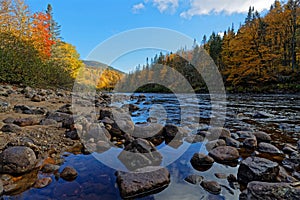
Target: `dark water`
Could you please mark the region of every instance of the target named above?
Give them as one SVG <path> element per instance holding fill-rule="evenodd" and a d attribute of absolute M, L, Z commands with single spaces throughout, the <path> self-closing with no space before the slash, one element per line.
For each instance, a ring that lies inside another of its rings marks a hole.
<path fill-rule="evenodd" d="M 147 94 L 147 100 L 136 104 L 140 107 L 140 110 L 134 113 L 132 119 L 136 122 L 146 122 L 149 117 L 161 124 L 170 123 L 177 124 L 192 133 L 199 128 L 206 128 L 211 125 L 210 118 L 216 126 L 224 123 L 226 128 L 230 129 L 232 133 L 241 130 L 261 130 L 269 133 L 274 141 L 273 143 L 279 147 L 286 142 L 294 144 L 298 140 L 300 132 L 300 97 L 297 95 L 231 95 L 227 97 L 227 101 L 219 97 L 211 97 L 208 95 L 203 95 L 191 96 L 187 95 Z M 72 166 L 77 170 L 79 175 L 75 182 L 67 182 L 62 179 L 56 180 L 53 175 L 53 182 L 47 187 L 43 189 L 31 189 L 19 195 L 12 197 L 3 197 L 7 199 L 101 199 L 121 199 L 116 183 L 115 170 L 108 166 L 117 166 L 122 169 L 124 167 L 117 157 L 121 150 L 117 148 L 113 148 L 103 154 L 81 155 L 70 155 L 65 158 L 66 161 L 63 166 Z M 161 192 L 142 199 L 178 199 L 182 200 L 205 199 L 238 199 L 240 192 L 239 190 L 232 190 L 234 194 L 223 188 L 221 194 L 217 196 L 212 195 L 205 191 L 201 186 L 188 184 L 183 179 L 190 174 L 199 174 L 209 180 L 215 180 L 219 183 L 228 186 L 227 179 L 219 179 L 215 177 L 214 173 L 237 174 L 238 166 L 234 167 L 227 166 L 216 163 L 209 169 L 203 173 L 194 169 L 189 162 L 194 152 L 206 152 L 203 143 L 190 144 L 184 141 L 173 147 L 162 144 L 157 147 L 165 157 L 162 164 L 168 168 L 171 174 L 171 183 L 168 188 Z M 254 118 L 258 112 L 267 118 Z M 133 100 L 126 103 L 136 103 L 138 100 Z M 115 105 L 121 105 L 116 102 Z"/>

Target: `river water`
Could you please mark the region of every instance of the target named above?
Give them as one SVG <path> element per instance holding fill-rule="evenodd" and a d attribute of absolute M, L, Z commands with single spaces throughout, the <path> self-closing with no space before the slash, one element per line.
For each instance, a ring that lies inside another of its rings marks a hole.
<path fill-rule="evenodd" d="M 273 140 L 272 143 L 281 148 L 284 143 L 288 143 L 295 144 L 299 138 L 300 130 L 300 95 L 229 95 L 225 98 L 221 97 L 212 97 L 209 95 L 197 95 L 193 96 L 182 94 L 176 96 L 168 94 L 146 94 L 146 100 L 138 102 L 137 98 L 130 100 L 129 95 L 125 103 L 135 103 L 140 109 L 132 114 L 132 118 L 135 123 L 145 123 L 148 119 L 163 124 L 170 123 L 178 125 L 191 133 L 198 131 L 195 129 L 206 129 L 210 126 L 223 125 L 233 133 L 242 130 L 264 131 L 270 134 Z M 4 197 L 4 199 L 99 199 L 104 200 L 121 199 L 118 188 L 116 184 L 115 169 L 106 163 L 112 163 L 120 168 L 124 167 L 117 157 L 122 150 L 118 148 L 113 148 L 102 154 L 95 153 L 88 155 L 81 155 L 65 154 L 65 162 L 61 168 L 65 166 L 72 166 L 77 170 L 79 175 L 75 181 L 71 182 L 67 182 L 61 179 L 56 180 L 52 174 L 53 181 L 50 185 L 43 189 L 30 189 L 23 193 L 13 197 Z M 206 153 L 205 145 L 198 143 L 193 144 L 183 141 L 176 146 L 169 146 L 165 144 L 160 144 L 157 148 L 165 156 L 162 165 L 167 167 L 171 175 L 171 182 L 168 188 L 157 194 L 150 195 L 141 199 L 166 199 L 179 200 L 220 199 L 238 199 L 240 192 L 239 190 L 228 190 L 223 187 L 221 195 L 213 195 L 206 192 L 200 185 L 192 185 L 184 181 L 184 178 L 192 174 L 197 174 L 202 176 L 208 180 L 214 180 L 223 185 L 228 186 L 227 179 L 218 179 L 214 173 L 223 173 L 227 175 L 232 174 L 236 175 L 238 166 L 227 166 L 216 163 L 209 169 L 205 171 L 197 171 L 190 165 L 190 160 L 194 153 L 198 152 L 202 152 Z M 123 105 L 114 101 L 114 107 Z M 43 177 L 45 175 L 41 174 L 39 176 Z"/>

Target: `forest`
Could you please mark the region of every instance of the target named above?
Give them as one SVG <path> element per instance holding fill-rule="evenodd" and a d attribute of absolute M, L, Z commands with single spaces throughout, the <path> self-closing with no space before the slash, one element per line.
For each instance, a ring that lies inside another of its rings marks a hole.
<path fill-rule="evenodd" d="M 22 0 L 0 0 L 0 83 L 19 84 L 38 87 L 60 87 L 66 89 L 71 89 L 77 76 L 80 83 L 89 85 L 97 83 L 96 87 L 100 89 L 111 89 L 115 82 L 120 79 L 121 74 L 113 69 L 96 69 L 85 66 L 78 53 L 75 46 L 64 41 L 60 34 L 61 30 L 61 26 L 55 21 L 52 6 L 49 4 L 44 12 L 30 13 L 28 5 Z M 99 75 L 96 82 L 92 81 L 96 78 L 91 76 L 96 74 Z"/>
<path fill-rule="evenodd" d="M 159 54 L 150 60 L 147 58 L 147 64 L 143 66 L 139 66 L 124 79 L 119 89 L 124 91 L 133 89 L 142 92 L 168 92 L 168 88 L 159 84 L 149 84 L 142 87 L 137 86 L 134 84 L 146 79 L 149 83 L 153 79 L 153 75 L 159 76 L 161 80 L 165 80 L 169 79 L 173 80 L 177 79 L 174 74 L 174 70 L 178 71 L 185 77 L 196 92 L 207 92 L 207 87 L 200 74 L 196 71 L 198 64 L 205 67 L 207 59 L 203 59 L 204 55 L 203 50 L 206 51 L 214 62 L 222 76 L 227 91 L 232 92 L 299 92 L 300 90 L 300 25 L 300 0 L 290 0 L 284 4 L 276 0 L 267 13 L 263 16 L 251 6 L 244 22 L 236 31 L 233 24 L 222 34 L 218 34 L 214 32 L 208 37 L 204 35 L 202 40 L 199 45 L 195 38 L 193 49 L 180 49 L 177 53 Z M 172 81 L 168 87 L 180 87 L 180 83 L 176 85 L 176 81 Z M 131 85 L 130 89 L 127 85 Z"/>

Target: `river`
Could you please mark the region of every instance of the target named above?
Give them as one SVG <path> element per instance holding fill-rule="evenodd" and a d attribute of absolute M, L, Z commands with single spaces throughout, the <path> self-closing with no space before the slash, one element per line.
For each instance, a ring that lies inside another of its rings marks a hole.
<path fill-rule="evenodd" d="M 222 97 L 215 98 L 208 95 L 201 94 L 192 96 L 183 94 L 178 95 L 162 94 L 146 94 L 146 100 L 139 102 L 135 99 L 130 99 L 128 95 L 126 103 L 135 103 L 140 109 L 132 114 L 132 120 L 136 123 L 144 123 L 149 119 L 162 124 L 171 123 L 184 128 L 192 133 L 200 129 L 206 130 L 211 124 L 223 125 L 230 130 L 233 134 L 241 130 L 263 131 L 269 133 L 273 139 L 272 144 L 280 148 L 286 143 L 295 144 L 299 138 L 300 130 L 300 95 L 255 95 L 251 94 L 229 95 L 225 99 Z M 100 199 L 102 200 L 121 199 L 116 182 L 115 169 L 106 163 L 111 163 L 122 168 L 122 163 L 118 160 L 117 155 L 123 150 L 119 148 L 111 148 L 110 150 L 102 154 L 95 153 L 87 155 L 75 155 L 67 153 L 64 154 L 65 162 L 62 167 L 67 166 L 72 166 L 77 170 L 79 175 L 75 181 L 71 182 L 67 182 L 61 179 L 56 180 L 52 174 L 53 182 L 49 186 L 43 189 L 30 189 L 14 197 L 9 197 L 5 196 L 4 199 Z M 183 141 L 176 146 L 169 146 L 164 143 L 156 147 L 162 153 L 164 157 L 162 165 L 166 166 L 170 172 L 171 176 L 171 183 L 168 188 L 159 193 L 142 198 L 143 199 L 170 199 L 174 200 L 213 199 L 238 199 L 241 190 L 229 190 L 222 188 L 221 195 L 213 195 L 207 192 L 199 185 L 192 185 L 184 181 L 185 177 L 191 174 L 198 174 L 210 180 L 214 180 L 223 185 L 228 186 L 227 180 L 216 178 L 215 173 L 233 174 L 236 175 L 238 166 L 228 166 L 216 163 L 209 169 L 205 171 L 198 171 L 193 168 L 190 163 L 190 159 L 195 152 L 207 152 L 202 142 L 193 144 Z M 120 102 L 114 102 L 114 106 L 121 106 Z M 39 173 L 40 177 L 46 176 Z M 242 155 L 240 159 L 244 159 Z"/>

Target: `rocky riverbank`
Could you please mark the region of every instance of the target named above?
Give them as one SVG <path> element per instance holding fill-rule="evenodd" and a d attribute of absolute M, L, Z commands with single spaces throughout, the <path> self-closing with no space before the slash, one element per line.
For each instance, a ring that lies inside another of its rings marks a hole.
<path fill-rule="evenodd" d="M 190 158 L 190 164 L 199 173 L 191 174 L 184 178 L 187 183 L 198 185 L 212 195 L 219 195 L 224 189 L 230 194 L 241 191 L 240 199 L 300 199 L 300 142 L 296 143 L 291 139 L 284 144 L 274 143 L 274 136 L 261 131 L 231 131 L 225 128 L 201 126 L 198 131 L 192 131 L 192 126 L 180 127 L 173 124 L 163 125 L 156 123 L 157 119 L 149 118 L 148 122 L 135 124 L 131 118 L 141 109 L 139 105 L 149 103 L 145 96 L 120 96 L 119 102 L 123 103 L 128 97 L 136 103 L 113 107 L 108 106 L 112 100 L 110 95 L 99 93 L 88 93 L 82 94 L 60 90 L 48 90 L 2 85 L 0 91 L 0 195 L 13 195 L 18 194 L 32 187 L 43 188 L 53 183 L 52 175 L 57 179 L 63 179 L 70 182 L 76 180 L 78 173 L 72 166 L 61 168 L 65 153 L 69 152 L 73 154 L 88 154 L 93 152 L 102 153 L 114 147 L 118 147 L 123 151 L 115 158 L 122 162 L 128 171 L 116 170 L 116 181 L 122 198 L 135 198 L 164 190 L 171 183 L 170 174 L 167 168 L 161 167 L 163 156 L 156 146 L 164 143 L 177 150 L 184 142 L 193 143 L 204 142 L 208 154 L 196 152 Z M 216 163 L 226 166 L 238 166 L 237 174 L 229 174 L 215 173 L 216 179 L 227 179 L 227 185 L 200 175 L 210 169 Z M 252 117 L 261 118 L 265 117 L 258 114 Z M 42 172 L 43 177 L 39 176 Z"/>

